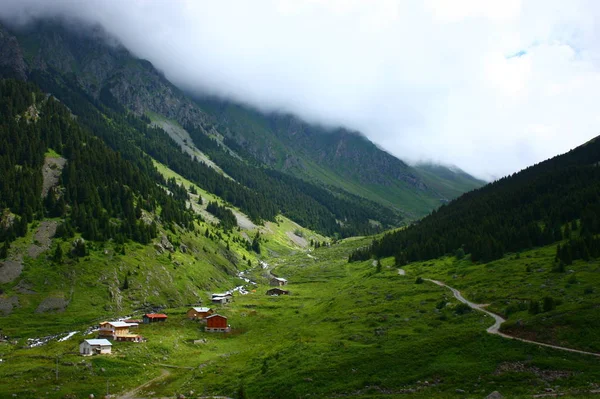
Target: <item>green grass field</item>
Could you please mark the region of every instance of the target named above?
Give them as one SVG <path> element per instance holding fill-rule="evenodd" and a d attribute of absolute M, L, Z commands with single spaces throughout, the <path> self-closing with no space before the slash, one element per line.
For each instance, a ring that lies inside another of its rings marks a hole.
<path fill-rule="evenodd" d="M 526 265 L 534 263 L 543 269 L 548 257 L 553 257 L 552 248 L 544 248 L 521 254 L 518 260 L 514 255 L 487 265 L 472 265 L 466 260 L 447 258 L 432 262 L 408 265 L 404 276 L 399 275 L 391 259 L 383 259 L 380 273 L 371 261 L 347 264 L 347 256 L 352 249 L 367 243 L 367 239 L 356 238 L 312 251 L 296 250 L 267 259 L 277 274 L 289 280 L 290 296 L 270 297 L 263 295 L 269 286 L 259 285 L 254 293 L 236 296 L 232 304 L 216 307 L 219 313 L 228 316 L 233 330 L 230 334 L 203 333 L 200 323 L 185 319 L 186 306 L 173 306 L 164 310 L 170 317 L 166 324 L 141 325 L 138 330 L 148 341 L 140 344 L 116 342 L 111 356 L 80 357 L 77 353 L 79 341 L 84 338 L 80 333 L 66 342 L 53 342 L 39 348 L 23 349 L 24 336 L 16 345 L 1 344 L 0 378 L 7 383 L 0 388 L 0 398 L 16 393 L 23 398 L 52 398 L 97 396 L 107 391 L 121 393 L 157 378 L 138 393 L 138 397 L 172 397 L 178 392 L 190 397 L 215 394 L 237 398 L 242 390 L 249 398 L 314 397 L 415 397 L 482 398 L 496 389 L 510 398 L 527 397 L 552 389 L 572 397 L 587 397 L 600 379 L 600 359 L 504 339 L 484 332 L 492 319 L 475 311 L 461 313 L 449 291 L 429 283 L 415 284 L 416 276 L 437 278 L 464 291 L 465 296 L 475 301 L 490 303 L 491 310 L 502 311 L 506 301 L 537 296 L 539 291 L 524 288 L 551 279 L 556 286 L 556 297 L 564 302 L 551 313 L 529 316 L 514 312 L 508 320 L 521 319 L 534 331 L 555 315 L 575 314 L 580 320 L 595 314 L 583 312 L 587 305 L 576 298 L 584 298 L 580 286 L 572 283 L 559 298 L 565 276 L 528 270 Z M 595 332 L 583 333 L 560 342 L 593 350 L 597 344 Z M 594 264 L 575 265 L 577 278 L 590 278 L 585 270 L 595 270 Z M 251 279 L 261 281 L 263 270 L 252 269 Z M 58 320 L 66 313 L 51 315 Z M 57 357 L 59 376 L 55 381 Z M 204 338 L 207 343 L 193 343 Z"/>

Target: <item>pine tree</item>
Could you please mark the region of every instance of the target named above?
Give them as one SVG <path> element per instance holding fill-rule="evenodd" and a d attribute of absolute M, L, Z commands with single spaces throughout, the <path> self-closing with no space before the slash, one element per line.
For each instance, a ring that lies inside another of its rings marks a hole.
<path fill-rule="evenodd" d="M 62 247 L 59 242 L 56 247 L 52 258 L 53 261 L 60 264 L 63 260 L 63 252 Z"/>
<path fill-rule="evenodd" d="M 0 249 L 0 259 L 6 259 L 8 255 L 8 252 L 10 248 L 10 244 L 8 240 L 6 240 Z"/>
<path fill-rule="evenodd" d="M 251 246 L 253 251 L 259 254 L 261 253 L 260 240 L 260 233 L 258 230 L 252 242 L 252 244 Z"/>

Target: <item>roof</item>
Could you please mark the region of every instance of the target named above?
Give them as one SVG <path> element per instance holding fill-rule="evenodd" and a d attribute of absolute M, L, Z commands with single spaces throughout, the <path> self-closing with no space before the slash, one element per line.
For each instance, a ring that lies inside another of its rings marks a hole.
<path fill-rule="evenodd" d="M 221 297 L 232 296 L 232 293 L 231 292 L 227 292 L 225 293 L 213 293 L 212 295 L 213 299 L 215 297 Z"/>
<path fill-rule="evenodd" d="M 210 311 L 213 309 L 206 307 L 194 307 L 191 309 L 193 309 L 197 312 L 205 313 Z"/>
<path fill-rule="evenodd" d="M 151 314 L 146 314 L 143 316 L 150 318 L 165 318 L 169 317 L 165 314 L 149 313 Z"/>
<path fill-rule="evenodd" d="M 98 345 L 105 346 L 112 346 L 111 342 L 106 339 L 87 339 L 83 341 L 86 342 L 90 345 L 94 346 Z"/>
<path fill-rule="evenodd" d="M 220 317 L 226 319 L 227 319 L 227 317 L 222 315 L 217 314 L 213 314 L 213 315 L 207 317 L 207 319 L 213 318 L 216 317 Z"/>
<path fill-rule="evenodd" d="M 282 281 L 287 282 L 287 279 L 278 277 L 274 277 L 272 278 L 278 281 Z"/>
<path fill-rule="evenodd" d="M 109 324 L 114 327 L 127 327 L 131 326 L 131 323 L 128 323 L 120 321 L 113 321 L 109 322 L 104 322 L 99 324 Z"/>

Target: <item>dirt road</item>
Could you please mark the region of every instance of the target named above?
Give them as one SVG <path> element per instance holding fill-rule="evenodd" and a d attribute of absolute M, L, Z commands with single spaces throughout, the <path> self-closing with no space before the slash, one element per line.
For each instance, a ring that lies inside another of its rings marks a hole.
<path fill-rule="evenodd" d="M 600 357 L 600 353 L 588 352 L 544 343 L 511 336 L 503 333 L 499 331 L 501 324 L 506 320 L 501 317 L 489 311 L 484 308 L 485 305 L 477 304 L 471 302 L 462 296 L 462 294 L 456 289 L 447 285 L 440 281 L 429 279 L 424 279 L 440 286 L 445 287 L 451 290 L 455 298 L 476 310 L 484 313 L 494 318 L 495 323 L 487 329 L 487 333 L 498 335 L 504 338 L 517 340 L 523 342 L 529 343 L 560 350 Z"/>

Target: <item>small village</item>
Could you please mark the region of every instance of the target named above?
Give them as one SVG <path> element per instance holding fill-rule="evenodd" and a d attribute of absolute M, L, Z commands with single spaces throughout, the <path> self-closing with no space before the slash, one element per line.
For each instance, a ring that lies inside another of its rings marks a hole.
<path fill-rule="evenodd" d="M 112 341 L 139 343 L 147 341 L 138 331 L 140 324 L 166 323 L 169 315 L 162 313 L 145 313 L 139 319 L 128 318 L 121 320 L 100 322 L 97 331 L 97 338 L 83 340 L 79 346 L 79 352 L 81 356 L 104 355 L 112 354 Z M 228 333 L 232 331 L 227 316 L 217 313 L 212 307 L 198 306 L 193 306 L 186 311 L 186 319 L 197 321 L 201 324 L 200 330 L 209 333 Z M 284 278 L 271 275 L 269 281 L 271 288 L 266 291 L 266 295 L 273 296 L 290 295 L 290 291 L 279 288 L 287 285 L 288 281 Z M 212 293 L 211 298 L 212 304 L 222 306 L 233 302 L 234 290 L 221 293 Z"/>

